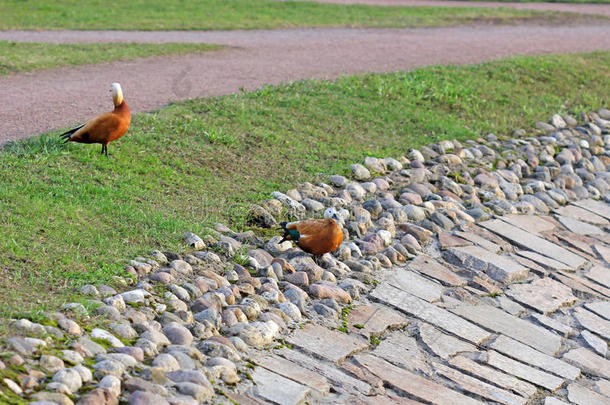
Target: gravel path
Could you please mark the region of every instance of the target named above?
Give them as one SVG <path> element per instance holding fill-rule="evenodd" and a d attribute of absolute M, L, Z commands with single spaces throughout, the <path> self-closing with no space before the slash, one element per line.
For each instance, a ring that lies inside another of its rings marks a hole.
<path fill-rule="evenodd" d="M 610 49 L 610 25 L 590 25 L 584 26 L 557 27 L 539 26 L 467 26 L 444 28 L 410 29 L 301 29 L 294 30 L 207 32 L 43 32 L 15 33 L 23 40 L 54 40 L 60 42 L 106 41 L 115 40 L 152 42 L 165 41 L 200 41 L 227 45 L 231 48 L 215 52 L 177 57 L 167 57 L 58 69 L 14 75 L 0 79 L 0 143 L 78 123 L 111 107 L 107 91 L 110 82 L 121 81 L 128 102 L 133 111 L 147 111 L 162 107 L 172 101 L 198 97 L 228 94 L 244 89 L 254 89 L 266 84 L 275 84 L 308 78 L 332 78 L 345 74 L 404 70 L 434 64 L 463 64 L 480 62 L 515 55 L 528 55 L 565 52 L 582 52 Z M 0 39 L 6 39 L 11 33 L 4 32 Z"/>
<path fill-rule="evenodd" d="M 546 2 L 534 3 L 506 2 L 483 2 L 443 0 L 312 0 L 319 2 L 341 4 L 363 4 L 383 6 L 426 6 L 449 7 L 458 7 L 507 8 L 529 10 L 552 11 L 574 12 L 577 13 L 610 16 L 610 4 L 586 4 L 564 3 L 544 3 Z"/>

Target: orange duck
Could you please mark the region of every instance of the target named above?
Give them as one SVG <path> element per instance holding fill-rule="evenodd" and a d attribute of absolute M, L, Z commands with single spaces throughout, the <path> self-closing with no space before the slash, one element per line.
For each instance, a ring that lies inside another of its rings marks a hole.
<path fill-rule="evenodd" d="M 341 244 L 343 240 L 343 232 L 340 226 L 336 222 L 339 218 L 335 210 L 330 208 L 325 211 L 323 219 L 312 219 L 295 222 L 284 222 L 280 224 L 284 231 L 283 239 L 280 243 L 287 240 L 295 241 L 301 249 L 316 256 L 320 256 L 326 253 L 336 250 Z"/>
<path fill-rule="evenodd" d="M 108 156 L 107 147 L 109 143 L 123 136 L 127 131 L 130 125 L 131 119 L 131 114 L 129 109 L 123 98 L 122 90 L 119 83 L 112 83 L 111 88 L 113 102 L 115 107 L 113 111 L 103 114 L 60 135 L 67 142 L 90 143 L 98 143 L 102 144 L 102 148 L 101 153 Z"/>

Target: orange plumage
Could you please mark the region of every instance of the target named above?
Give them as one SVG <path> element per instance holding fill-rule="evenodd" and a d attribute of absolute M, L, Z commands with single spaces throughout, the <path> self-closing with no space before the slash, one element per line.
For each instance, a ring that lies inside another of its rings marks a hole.
<path fill-rule="evenodd" d="M 337 249 L 341 244 L 343 240 L 343 231 L 333 218 L 326 218 L 324 219 L 311 219 L 299 222 L 285 223 L 280 224 L 283 228 L 285 232 L 283 240 L 292 240 L 296 242 L 298 246 L 306 252 L 319 256 Z"/>
<path fill-rule="evenodd" d="M 107 148 L 108 143 L 120 138 L 126 133 L 130 125 L 131 119 L 131 114 L 129 108 L 123 99 L 122 91 L 119 83 L 113 83 L 111 91 L 113 92 L 113 100 L 115 107 L 113 111 L 105 113 L 85 123 L 60 135 L 68 142 L 89 143 L 98 143 L 102 144 L 102 152 L 108 157 Z"/>

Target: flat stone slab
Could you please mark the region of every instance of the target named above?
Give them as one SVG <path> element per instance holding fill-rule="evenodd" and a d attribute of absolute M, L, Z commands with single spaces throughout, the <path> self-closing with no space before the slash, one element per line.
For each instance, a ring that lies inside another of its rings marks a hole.
<path fill-rule="evenodd" d="M 390 305 L 403 312 L 416 317 L 433 325 L 462 338 L 472 343 L 479 344 L 491 336 L 490 333 L 458 316 L 446 310 L 429 303 L 383 282 L 370 294 L 373 298 Z"/>
<path fill-rule="evenodd" d="M 455 403 L 466 405 L 482 404 L 482 402 L 466 396 L 460 393 L 430 380 L 426 378 L 397 367 L 384 360 L 369 354 L 355 355 L 354 360 L 361 366 L 384 381 L 384 382 L 405 392 L 417 398 L 439 405 L 454 405 Z"/>
<path fill-rule="evenodd" d="M 457 231 L 454 234 L 473 243 L 483 248 L 492 252 L 493 253 L 497 253 L 501 251 L 501 247 L 497 244 L 490 241 L 474 233 Z"/>
<path fill-rule="evenodd" d="M 296 382 L 299 382 L 323 393 L 328 393 L 331 387 L 331 386 L 325 378 L 320 375 L 300 366 L 295 363 L 273 354 L 271 354 L 256 360 L 256 364 L 270 371 Z"/>
<path fill-rule="evenodd" d="M 605 358 L 608 352 L 608 347 L 607 343 L 596 335 L 587 330 L 581 331 L 581 336 L 588 345 L 597 353 L 601 356 Z"/>
<path fill-rule="evenodd" d="M 610 322 L 583 308 L 574 308 L 573 315 L 582 326 L 590 331 L 595 333 L 606 339 L 610 339 Z"/>
<path fill-rule="evenodd" d="M 554 212 L 562 216 L 570 217 L 580 221 L 604 227 L 610 225 L 610 221 L 586 209 L 570 204 L 571 205 L 564 206 L 554 210 Z M 607 208 L 610 210 L 610 207 Z"/>
<path fill-rule="evenodd" d="M 561 307 L 573 304 L 577 299 L 572 293 L 570 288 L 550 278 L 542 278 L 526 284 L 513 284 L 504 293 L 517 301 L 534 309 L 544 314 L 552 313 Z"/>
<path fill-rule="evenodd" d="M 566 362 L 543 353 L 506 336 L 500 335 L 489 347 L 512 358 L 570 380 L 574 380 L 580 376 L 580 369 L 571 365 Z"/>
<path fill-rule="evenodd" d="M 476 352 L 477 348 L 473 345 L 452 336 L 446 334 L 426 323 L 420 322 L 418 325 L 420 337 L 425 344 L 429 347 L 431 351 L 443 359 L 447 359 L 454 356 L 459 353 L 468 352 Z"/>
<path fill-rule="evenodd" d="M 438 237 L 440 248 L 444 250 L 445 249 L 453 247 L 467 246 L 473 244 L 467 240 L 461 238 L 451 234 L 447 232 L 441 232 Z"/>
<path fill-rule="evenodd" d="M 497 403 L 509 405 L 525 404 L 528 400 L 521 396 L 517 395 L 505 390 L 484 382 L 478 379 L 462 373 L 450 367 L 448 367 L 439 363 L 434 363 L 434 367 L 437 373 L 459 385 L 464 390 Z"/>
<path fill-rule="evenodd" d="M 333 383 L 333 389 L 343 393 L 352 394 L 361 394 L 367 396 L 374 394 L 374 390 L 370 385 L 351 376 L 340 370 L 336 367 L 297 350 L 282 348 L 277 353 L 282 357 L 293 362 L 322 376 Z"/>
<path fill-rule="evenodd" d="M 566 231 L 562 232 L 557 232 L 552 235 L 555 236 L 560 240 L 564 242 L 572 247 L 590 255 L 594 256 L 595 254 L 591 247 L 591 243 L 595 243 L 589 239 L 591 238 Z"/>
<path fill-rule="evenodd" d="M 610 248 L 606 246 L 598 244 L 597 244 L 593 246 L 596 252 L 606 263 L 610 265 Z"/>
<path fill-rule="evenodd" d="M 572 289 L 601 299 L 610 298 L 610 290 L 604 287 L 571 273 L 559 271 L 554 273 L 553 272 L 553 277 Z"/>
<path fill-rule="evenodd" d="M 592 267 L 585 275 L 588 279 L 592 280 L 610 289 L 610 268 L 601 265 L 597 265 Z"/>
<path fill-rule="evenodd" d="M 568 397 L 569 401 L 575 404 L 582 405 L 606 405 L 610 402 L 610 398 L 609 398 L 589 389 L 584 387 L 581 385 L 576 383 L 572 383 L 567 387 L 568 393 Z"/>
<path fill-rule="evenodd" d="M 521 229 L 501 220 L 491 220 L 480 223 L 481 226 L 509 240 L 513 243 L 522 248 L 534 251 L 540 254 L 559 261 L 568 265 L 573 272 L 587 263 L 587 259 L 575 254 L 564 248 L 546 240 L 538 236 Z"/>
<path fill-rule="evenodd" d="M 534 368 L 504 356 L 492 350 L 487 352 L 487 363 L 492 366 L 504 371 L 517 377 L 529 382 L 547 389 L 552 392 L 556 391 L 558 389 L 566 382 L 560 378 Z"/>
<path fill-rule="evenodd" d="M 560 223 L 572 232 L 581 235 L 603 235 L 604 231 L 598 227 L 575 219 L 574 218 L 558 215 L 556 217 Z"/>
<path fill-rule="evenodd" d="M 444 289 L 442 285 L 427 279 L 408 269 L 398 269 L 394 270 L 391 270 L 385 281 L 395 287 L 427 301 L 431 302 L 440 300 L 442 293 Z"/>
<path fill-rule="evenodd" d="M 453 366 L 494 384 L 507 390 L 513 391 L 526 398 L 528 398 L 536 394 L 537 388 L 533 385 L 525 381 L 523 381 L 509 374 L 504 373 L 495 369 L 480 364 L 466 357 L 460 356 L 456 356 L 448 362 Z"/>
<path fill-rule="evenodd" d="M 518 318 L 490 305 L 463 305 L 452 310 L 454 313 L 486 328 L 513 338 L 540 351 L 549 355 L 553 356 L 557 353 L 561 346 L 561 338 L 554 334 L 525 320 Z"/>
<path fill-rule="evenodd" d="M 379 336 L 389 328 L 400 328 L 408 325 L 409 320 L 399 313 L 384 306 L 360 306 L 351 310 L 348 319 L 348 327 L 351 333 L 357 333 L 363 335 L 367 339 L 371 336 Z"/>
<path fill-rule="evenodd" d="M 601 301 L 597 302 L 593 302 L 585 304 L 585 307 L 590 310 L 601 316 L 607 320 L 610 320 L 610 302 L 608 301 Z"/>
<path fill-rule="evenodd" d="M 518 255 L 524 257 L 537 263 L 549 269 L 554 270 L 571 270 L 571 267 L 563 263 L 548 257 L 544 256 L 532 251 L 526 250 L 519 250 L 515 252 Z"/>
<path fill-rule="evenodd" d="M 546 397 L 544 403 L 544 405 L 569 405 L 568 403 L 561 400 L 557 398 L 553 397 Z"/>
<path fill-rule="evenodd" d="M 430 256 L 424 255 L 423 254 L 415 257 L 408 265 L 408 267 L 422 274 L 435 279 L 448 286 L 463 286 L 467 284 L 466 280 L 452 271 L 443 266 Z"/>
<path fill-rule="evenodd" d="M 541 324 L 550 329 L 552 329 L 560 334 L 560 335 L 565 337 L 571 335 L 576 334 L 573 328 L 561 322 L 542 314 L 532 313 L 531 316 L 535 319 Z"/>
<path fill-rule="evenodd" d="M 552 222 L 544 220 L 541 216 L 528 215 L 524 215 L 510 214 L 501 217 L 501 220 L 526 231 L 532 233 L 538 234 L 546 232 L 551 231 L 556 227 Z"/>
<path fill-rule="evenodd" d="M 610 379 L 610 361 L 585 348 L 572 349 L 563 355 L 563 359 L 579 367 L 583 370 L 591 374 L 608 379 Z"/>
<path fill-rule="evenodd" d="M 461 247 L 448 249 L 443 254 L 443 258 L 450 263 L 471 269 L 482 271 L 489 275 L 494 280 L 505 283 L 509 283 L 525 279 L 529 273 L 528 269 L 507 256 L 501 256 L 482 248 L 478 246 Z"/>
<path fill-rule="evenodd" d="M 304 403 L 311 390 L 309 387 L 300 384 L 289 379 L 283 377 L 264 368 L 259 367 L 254 370 L 252 377 L 256 385 L 252 389 L 255 395 L 280 405 L 295 405 Z"/>
<path fill-rule="evenodd" d="M 607 204 L 601 201 L 590 199 L 582 200 L 573 202 L 572 204 L 585 209 L 594 213 L 609 220 L 610 220 L 610 206 Z"/>
<path fill-rule="evenodd" d="M 427 375 L 431 374 L 430 367 L 426 361 L 426 357 L 424 353 L 420 348 L 415 338 L 407 335 L 405 332 L 397 331 L 392 333 L 388 336 L 374 349 L 373 354 L 403 368 L 416 372 L 420 372 Z"/>
<path fill-rule="evenodd" d="M 328 329 L 322 326 L 313 324 L 308 324 L 302 329 L 298 330 L 286 340 L 291 344 L 332 362 L 339 362 L 343 360 L 348 356 L 356 352 L 364 349 L 368 347 L 368 342 L 360 337 Z"/>

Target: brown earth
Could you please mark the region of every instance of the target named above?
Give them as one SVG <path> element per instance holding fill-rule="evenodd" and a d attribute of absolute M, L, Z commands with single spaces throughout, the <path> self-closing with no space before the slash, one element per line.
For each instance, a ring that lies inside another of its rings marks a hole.
<path fill-rule="evenodd" d="M 344 74 L 406 70 L 433 64 L 465 64 L 486 61 L 514 55 L 530 55 L 550 53 L 583 52 L 610 49 L 610 25 L 594 24 L 564 27 L 538 26 L 468 26 L 416 29 L 312 29 L 198 32 L 103 32 L 0 32 L 0 39 L 61 42 L 124 41 L 156 42 L 169 41 L 189 42 L 196 41 L 226 45 L 230 48 L 214 52 L 174 57 L 161 57 L 103 64 L 64 68 L 21 74 L 0 78 L 0 143 L 79 123 L 112 107 L 108 91 L 110 83 L 117 81 L 122 83 L 128 105 L 136 112 L 154 110 L 176 100 L 234 93 L 242 89 L 255 89 L 267 84 L 275 84 L 309 78 L 334 78 Z"/>

